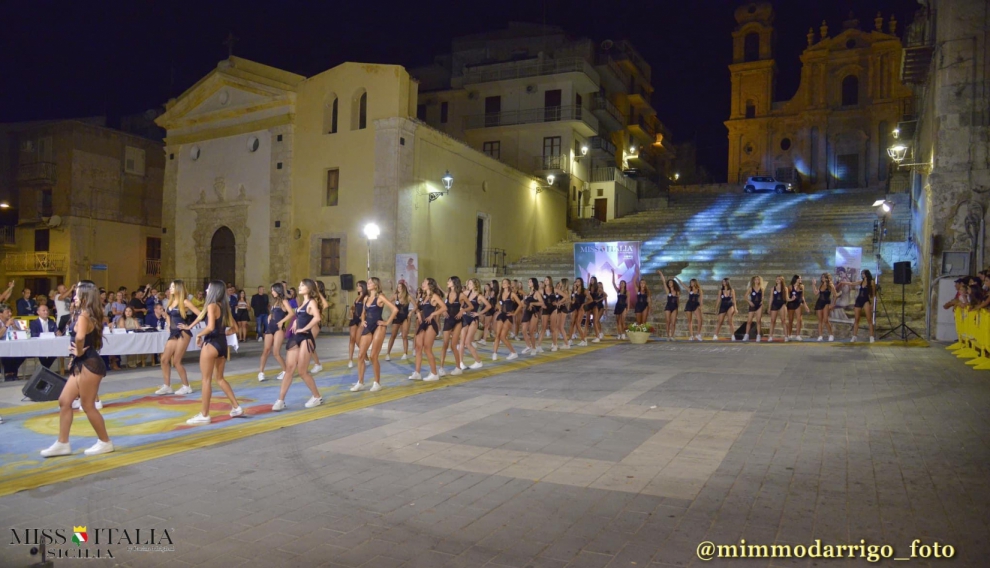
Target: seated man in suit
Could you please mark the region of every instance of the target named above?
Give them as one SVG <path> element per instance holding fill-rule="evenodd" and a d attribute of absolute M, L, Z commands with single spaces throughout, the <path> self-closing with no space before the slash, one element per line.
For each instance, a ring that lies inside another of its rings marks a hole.
<path fill-rule="evenodd" d="M 145 326 L 152 327 L 158 330 L 164 330 L 168 328 L 163 305 L 160 302 L 153 305 L 153 311 L 146 316 L 144 322 Z M 155 354 L 153 357 L 154 363 L 156 365 L 160 364 L 160 360 L 159 355 Z"/>
<path fill-rule="evenodd" d="M 30 331 L 31 337 L 40 337 L 41 333 L 46 332 L 51 332 L 56 334 L 57 337 L 63 335 L 58 329 L 56 322 L 49 317 L 49 310 L 47 305 L 42 304 L 37 307 L 38 318 L 30 322 Z M 39 362 L 46 368 L 50 368 L 56 357 L 39 357 Z"/>

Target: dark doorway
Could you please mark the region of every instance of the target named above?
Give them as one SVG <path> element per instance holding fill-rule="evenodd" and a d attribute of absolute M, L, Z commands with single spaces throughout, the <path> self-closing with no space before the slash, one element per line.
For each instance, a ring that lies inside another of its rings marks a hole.
<path fill-rule="evenodd" d="M 210 280 L 218 280 L 228 283 L 235 283 L 235 238 L 231 230 L 225 226 L 221 226 L 214 234 L 211 241 Z"/>
<path fill-rule="evenodd" d="M 549 90 L 545 91 L 544 99 L 545 113 L 545 121 L 559 121 L 561 118 L 561 103 L 562 99 L 561 90 L 557 89 L 555 90 Z"/>
<path fill-rule="evenodd" d="M 744 61 L 747 62 L 756 61 L 760 59 L 760 38 L 758 33 L 750 33 L 745 36 L 744 43 Z"/>
<path fill-rule="evenodd" d="M 853 188 L 860 187 L 859 180 L 859 154 L 844 154 L 836 156 L 835 178 L 836 188 Z"/>
<path fill-rule="evenodd" d="M 501 104 L 501 96 L 490 96 L 485 98 L 485 127 L 492 127 L 499 126 L 500 122 Z"/>
<path fill-rule="evenodd" d="M 594 204 L 594 218 L 603 223 L 607 221 L 607 212 L 608 200 L 604 198 L 599 199 L 595 199 Z"/>
<path fill-rule="evenodd" d="M 482 217 L 478 217 L 477 220 L 476 245 L 476 260 L 475 267 L 481 267 L 486 266 L 483 256 L 485 221 Z"/>

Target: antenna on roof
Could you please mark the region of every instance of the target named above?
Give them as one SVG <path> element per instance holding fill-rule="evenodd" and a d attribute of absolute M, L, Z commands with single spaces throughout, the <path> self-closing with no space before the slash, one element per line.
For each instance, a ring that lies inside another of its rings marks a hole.
<path fill-rule="evenodd" d="M 228 58 L 232 56 L 235 43 L 240 39 L 236 37 L 230 30 L 226 39 L 221 43 L 228 47 Z"/>

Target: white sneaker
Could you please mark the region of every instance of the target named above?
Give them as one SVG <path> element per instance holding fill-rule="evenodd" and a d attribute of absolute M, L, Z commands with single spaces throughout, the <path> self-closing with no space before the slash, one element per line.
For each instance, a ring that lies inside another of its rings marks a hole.
<path fill-rule="evenodd" d="M 369 390 L 371 391 L 369 392 L 375 392 L 379 391 L 383 388 L 379 382 L 374 382 Z"/>
<path fill-rule="evenodd" d="M 488 345 L 485 339 L 483 337 L 481 340 L 476 343 L 482 346 Z"/>
<path fill-rule="evenodd" d="M 717 335 L 713 335 L 712 340 L 714 341 L 718 341 L 718 337 Z"/>
<path fill-rule="evenodd" d="M 450 374 L 453 376 L 457 376 L 463 374 L 463 370 L 459 367 L 455 367 L 455 368 Z"/>
<path fill-rule="evenodd" d="M 272 405 L 272 411 L 277 412 L 284 410 L 286 407 L 286 405 L 283 400 L 279 399 Z"/>
<path fill-rule="evenodd" d="M 312 368 L 311 366 L 310 372 L 311 374 L 315 374 L 320 372 L 323 370 L 323 366 L 320 364 L 314 364 Z"/>
<path fill-rule="evenodd" d="M 745 336 L 742 339 L 742 341 L 749 341 L 749 335 L 748 333 L 743 335 Z"/>
<path fill-rule="evenodd" d="M 192 393 L 193 389 L 188 385 L 183 385 L 183 386 L 179 388 L 176 392 L 177 395 L 187 395 Z"/>
<path fill-rule="evenodd" d="M 93 446 L 92 446 L 84 451 L 84 454 L 90 456 L 103 454 L 110 453 L 114 451 L 114 447 L 112 441 L 105 442 L 98 440 Z"/>
<path fill-rule="evenodd" d="M 418 372 L 413 372 L 408 378 L 408 380 L 422 380 L 422 375 Z"/>
<path fill-rule="evenodd" d="M 577 339 L 578 336 L 576 332 L 572 333 L 571 339 Z"/>
<path fill-rule="evenodd" d="M 784 342 L 788 342 L 790 341 L 790 337 L 788 336 L 784 336 Z"/>
<path fill-rule="evenodd" d="M 834 340 L 834 335 L 832 335 L 828 336 L 828 342 L 833 342 Z"/>
<path fill-rule="evenodd" d="M 557 345 L 553 345 L 550 350 L 552 352 L 556 352 L 558 351 L 558 347 Z"/>
<path fill-rule="evenodd" d="M 475 362 L 475 363 L 470 366 L 469 365 L 469 369 L 474 370 L 479 369 L 483 367 L 483 365 L 480 360 Z"/>
<path fill-rule="evenodd" d="M 735 342 L 736 340 L 735 335 L 733 334 L 731 335 L 730 336 L 730 341 Z"/>
<path fill-rule="evenodd" d="M 506 360 L 513 360 L 519 357 L 517 353 L 510 353 L 506 358 Z"/>
<path fill-rule="evenodd" d="M 492 361 L 496 361 L 498 360 L 498 356 L 497 353 L 493 353 L 492 357 Z"/>
<path fill-rule="evenodd" d="M 438 371 L 438 375 L 439 377 L 443 377 L 447 374 L 444 368 L 442 367 L 440 367 Z"/>
<path fill-rule="evenodd" d="M 528 353 L 532 350 L 528 347 L 526 347 L 520 352 L 523 354 L 530 354 Z"/>
<path fill-rule="evenodd" d="M 516 336 L 514 332 L 510 332 L 508 337 L 510 338 L 508 339 L 516 339 Z"/>
<path fill-rule="evenodd" d="M 349 369 L 354 367 L 354 365 L 353 360 L 349 360 L 348 363 L 348 367 Z"/>
<path fill-rule="evenodd" d="M 534 349 L 529 352 L 529 355 L 535 357 L 537 354 L 538 356 L 538 351 Z"/>
<path fill-rule="evenodd" d="M 699 341 L 703 341 L 703 338 L 701 334 L 699 333 L 697 336 L 697 340 Z"/>
<path fill-rule="evenodd" d="M 259 337 L 258 337 L 257 341 L 259 342 L 263 342 L 264 340 L 263 336 Z"/>
<path fill-rule="evenodd" d="M 822 342 L 823 340 L 823 336 L 819 335 L 821 336 L 818 336 L 817 340 L 818 342 Z"/>
<path fill-rule="evenodd" d="M 688 341 L 695 341 L 695 337 L 693 336 L 689 336 Z"/>
<path fill-rule="evenodd" d="M 604 338 L 604 334 L 600 332 L 597 337 L 598 339 L 602 339 Z"/>
<path fill-rule="evenodd" d="M 276 376 L 276 380 L 281 381 L 283 380 L 285 376 L 285 372 L 283 371 Z"/>
<path fill-rule="evenodd" d="M 195 416 L 187 420 L 186 423 L 190 425 L 211 424 L 211 417 L 205 416 L 201 413 L 200 413 Z"/>
<path fill-rule="evenodd" d="M 538 346 L 536 350 L 537 353 L 543 353 L 545 352 L 543 348 L 540 346 Z"/>
<path fill-rule="evenodd" d="M 81 409 L 81 401 L 78 397 L 72 402 L 72 406 L 71 404 L 73 410 L 77 410 Z"/>
<path fill-rule="evenodd" d="M 803 342 L 803 338 L 801 335 L 797 335 L 796 337 L 795 335 L 795 340 L 799 342 Z"/>
<path fill-rule="evenodd" d="M 850 339 L 850 343 L 853 343 L 857 341 L 857 338 L 854 334 Z"/>
<path fill-rule="evenodd" d="M 869 340 L 869 341 L 871 344 L 875 342 L 875 339 L 872 335 Z"/>
<path fill-rule="evenodd" d="M 307 408 L 313 408 L 323 404 L 323 397 L 318 397 L 313 396 L 303 405 Z"/>
<path fill-rule="evenodd" d="M 578 343 L 578 346 L 585 347 L 583 346 L 588 346 L 588 344 L 587 340 L 583 340 Z"/>
<path fill-rule="evenodd" d="M 463 358 L 459 366 L 459 367 L 461 370 L 465 370 L 468 368 L 463 361 Z"/>
<path fill-rule="evenodd" d="M 173 390 L 170 386 L 166 385 L 162 385 L 158 390 L 156 390 L 154 394 L 159 395 L 163 395 L 174 394 Z"/>
<path fill-rule="evenodd" d="M 439 381 L 439 376 L 435 374 L 431 373 L 426 377 L 422 379 L 425 382 L 434 382 Z"/>
<path fill-rule="evenodd" d="M 756 339 L 757 342 L 760 342 L 762 339 L 760 334 L 757 334 Z"/>
<path fill-rule="evenodd" d="M 72 453 L 71 447 L 69 443 L 61 443 L 57 441 L 48 448 L 40 452 L 41 457 L 53 457 L 69 455 Z"/>
<path fill-rule="evenodd" d="M 358 382 L 353 385 L 350 389 L 351 392 L 357 392 L 363 390 L 366 386 L 362 383 Z"/>
<path fill-rule="evenodd" d="M 545 332 L 545 337 L 548 338 L 550 337 L 550 332 L 551 331 L 547 330 Z"/>
<path fill-rule="evenodd" d="M 267 377 L 265 376 L 264 372 L 259 372 L 257 376 L 259 382 L 261 382 L 265 381 Z"/>
<path fill-rule="evenodd" d="M 599 337 L 596 337 L 590 341 L 593 343 L 600 343 L 601 339 Z"/>
<path fill-rule="evenodd" d="M 568 341 L 563 345 L 562 344 L 561 349 L 568 350 L 569 350 L 572 348 L 571 343 L 572 342 Z"/>
<path fill-rule="evenodd" d="M 243 410 L 241 406 L 238 406 L 234 408 L 229 412 L 230 417 L 238 417 L 243 415 Z"/>
<path fill-rule="evenodd" d="M 385 361 L 391 361 L 390 354 L 386 354 L 385 359 Z"/>
<path fill-rule="evenodd" d="M 405 352 L 401 358 L 402 361 L 407 360 L 408 356 Z"/>

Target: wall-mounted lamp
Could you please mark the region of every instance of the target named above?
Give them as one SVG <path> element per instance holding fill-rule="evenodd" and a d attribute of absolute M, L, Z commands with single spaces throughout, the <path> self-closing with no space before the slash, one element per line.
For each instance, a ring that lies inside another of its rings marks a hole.
<path fill-rule="evenodd" d="M 899 139 L 900 134 L 900 130 L 899 128 L 895 128 L 892 132 L 892 134 L 894 139 Z"/>
<path fill-rule="evenodd" d="M 589 150 L 588 146 L 586 145 L 582 145 L 580 149 L 580 152 L 582 157 L 587 155 Z"/>
<path fill-rule="evenodd" d="M 905 158 L 908 147 L 902 144 L 898 144 L 887 149 L 888 156 L 896 163 L 900 164 Z"/>
<path fill-rule="evenodd" d="M 452 186 L 454 180 L 452 176 L 448 170 L 447 170 L 441 180 L 444 190 L 440 191 L 431 191 L 429 194 L 429 202 L 432 202 L 444 195 L 448 194 Z"/>
<path fill-rule="evenodd" d="M 0 201 L 0 209 L 6 209 L 10 208 L 10 204 L 6 201 L 2 201 L 1 203 Z"/>
<path fill-rule="evenodd" d="M 675 181 L 679 180 L 679 173 L 675 173 L 673 178 Z"/>
<path fill-rule="evenodd" d="M 551 173 L 546 176 L 546 178 L 548 185 L 554 185 L 555 177 L 555 175 Z"/>

